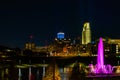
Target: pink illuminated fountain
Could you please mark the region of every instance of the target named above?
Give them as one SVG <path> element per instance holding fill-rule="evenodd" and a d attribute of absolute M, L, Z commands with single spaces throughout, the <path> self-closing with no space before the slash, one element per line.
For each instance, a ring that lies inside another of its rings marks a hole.
<path fill-rule="evenodd" d="M 99 39 L 98 47 L 97 60 L 97 64 L 95 66 L 92 64 L 90 64 L 90 71 L 91 73 L 102 74 L 108 74 L 112 73 L 112 69 L 111 65 L 104 65 L 104 48 L 102 38 Z"/>
<path fill-rule="evenodd" d="M 104 51 L 102 50 L 104 50 L 102 38 L 101 37 L 98 44 L 98 48 L 97 61 L 97 68 L 96 73 L 106 73 L 106 70 L 104 64 Z"/>

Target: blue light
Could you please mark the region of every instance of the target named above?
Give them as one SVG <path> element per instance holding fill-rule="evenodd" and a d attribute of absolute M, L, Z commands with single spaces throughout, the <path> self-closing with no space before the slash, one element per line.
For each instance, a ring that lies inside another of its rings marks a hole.
<path fill-rule="evenodd" d="M 59 32 L 58 34 L 57 32 L 57 38 L 59 39 L 63 39 L 65 34 L 63 32 Z"/>

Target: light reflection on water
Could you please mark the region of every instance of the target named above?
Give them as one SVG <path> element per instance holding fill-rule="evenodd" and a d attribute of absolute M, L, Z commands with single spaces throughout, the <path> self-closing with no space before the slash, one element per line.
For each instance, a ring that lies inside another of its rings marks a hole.
<path fill-rule="evenodd" d="M 42 78 L 44 76 L 45 73 L 44 73 L 44 70 L 47 70 L 45 67 L 43 68 L 44 67 L 36 66 L 36 67 L 31 67 L 29 66 L 29 67 L 15 67 L 15 65 L 14 66 L 13 65 L 8 65 L 8 64 L 0 65 L 0 80 L 42 80 Z M 69 80 L 69 71 L 71 71 L 71 68 L 68 67 L 64 67 L 64 68 L 59 68 L 59 71 L 61 76 L 61 80 Z M 107 79 L 107 80 L 119 80 L 120 77 L 119 78 L 113 78 L 111 79 L 108 77 L 109 79 Z M 98 79 L 98 78 L 95 79 L 94 80 L 103 80 L 103 79 Z M 93 79 L 87 79 L 87 80 L 93 80 Z M 105 78 L 104 80 L 106 80 Z M 102 75 L 103 78 L 103 75 Z M 44 73 L 44 74 L 43 73 Z M 94 77 L 94 76 L 93 76 Z M 91 77 L 92 78 L 92 77 Z"/>
<path fill-rule="evenodd" d="M 45 67 L 39 67 L 41 66 L 37 67 L 38 66 L 34 67 L 21 67 L 19 68 L 14 66 L 16 65 L 12 66 L 10 65 L 6 67 L 3 67 L 7 64 L 3 64 L 5 65 L 0 66 L 0 80 L 42 80 L 42 76 L 43 77 L 45 73 L 44 69 L 45 71 Z M 65 72 L 64 74 L 63 68 L 61 68 L 59 69 L 61 76 L 61 80 L 68 80 L 67 76 L 68 78 L 68 76 Z"/>
<path fill-rule="evenodd" d="M 1 66 L 0 69 L 0 80 L 41 80 L 42 78 L 42 67 L 36 68 L 30 68 L 32 69 L 28 68 L 17 68 L 13 66 L 11 67 L 5 67 Z"/>

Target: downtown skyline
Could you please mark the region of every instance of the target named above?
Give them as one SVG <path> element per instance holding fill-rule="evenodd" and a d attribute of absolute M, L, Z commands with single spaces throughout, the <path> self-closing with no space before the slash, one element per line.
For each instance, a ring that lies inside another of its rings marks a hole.
<path fill-rule="evenodd" d="M 108 0 L 106 1 L 102 0 L 98 1 L 92 0 L 91 1 L 87 0 L 77 0 L 71 1 L 67 0 L 61 1 L 48 1 L 50 0 L 42 1 L 36 1 L 38 0 L 32 1 L 25 0 L 17 1 L 19 0 L 15 1 L 14 0 L 10 1 L 4 1 L 0 3 L 1 4 L 0 9 L 1 13 L 0 14 L 0 25 L 1 29 L 0 34 L 1 39 L 0 42 L 1 45 L 6 45 L 15 47 L 16 46 L 24 47 L 25 42 L 29 41 L 29 36 L 33 34 L 33 38 L 36 44 L 41 45 L 45 45 L 45 42 L 48 41 L 48 43 L 52 41 L 56 36 L 57 33 L 61 31 L 65 33 L 66 35 L 66 37 L 74 38 L 78 36 L 82 37 L 81 36 L 81 34 L 84 22 L 88 21 L 89 23 L 90 21 L 91 32 L 92 38 L 95 37 L 95 38 L 104 37 L 116 38 L 120 38 L 120 30 L 119 26 L 120 10 L 119 12 L 120 6 L 118 0 L 112 1 L 114 0 Z"/>

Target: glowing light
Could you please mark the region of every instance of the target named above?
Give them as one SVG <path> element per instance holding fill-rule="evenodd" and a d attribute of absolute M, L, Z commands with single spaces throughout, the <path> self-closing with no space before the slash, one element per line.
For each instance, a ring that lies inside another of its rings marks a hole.
<path fill-rule="evenodd" d="M 59 32 L 58 34 L 57 32 L 57 38 L 59 39 L 63 39 L 65 35 L 63 32 Z"/>
<path fill-rule="evenodd" d="M 90 24 L 91 23 L 88 22 L 84 23 L 84 26 L 82 32 L 82 44 L 86 44 L 91 43 L 91 37 Z"/>
<path fill-rule="evenodd" d="M 96 73 L 100 74 L 105 73 L 105 74 L 112 73 L 112 66 L 110 65 L 104 65 L 104 50 L 103 41 L 101 37 L 99 40 L 98 47 L 97 60 L 97 65 L 95 66 L 94 67 L 92 63 L 89 67 L 90 67 L 90 72 L 92 73 Z"/>
<path fill-rule="evenodd" d="M 104 51 L 103 46 L 103 42 L 101 37 L 98 44 L 98 50 L 97 63 L 98 69 L 103 69 L 104 67 L 104 54 L 103 49 Z"/>

